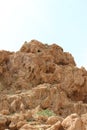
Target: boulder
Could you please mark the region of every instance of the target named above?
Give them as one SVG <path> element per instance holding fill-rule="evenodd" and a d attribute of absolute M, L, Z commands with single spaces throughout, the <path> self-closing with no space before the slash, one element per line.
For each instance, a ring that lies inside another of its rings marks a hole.
<path fill-rule="evenodd" d="M 72 114 L 67 117 L 63 120 L 62 125 L 64 128 L 64 129 L 69 130 L 86 130 L 85 126 L 82 121 L 80 117 L 78 115 L 74 113 L 75 114 Z"/>

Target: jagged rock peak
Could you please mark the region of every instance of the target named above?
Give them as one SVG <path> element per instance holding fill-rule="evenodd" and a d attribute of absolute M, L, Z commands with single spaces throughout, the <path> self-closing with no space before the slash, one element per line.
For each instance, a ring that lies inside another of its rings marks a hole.
<path fill-rule="evenodd" d="M 54 43 L 52 45 L 44 44 L 41 42 L 37 40 L 31 40 L 30 42 L 26 42 L 25 40 L 25 42 L 21 48 L 20 50 L 21 52 L 32 53 L 39 54 L 40 52 L 40 56 L 42 54 L 43 55 L 47 55 L 45 56 L 49 55 L 53 57 L 50 58 L 54 59 L 54 62 L 58 64 L 64 65 L 71 64 L 69 65 L 74 65 L 75 67 L 76 64 L 73 57 L 70 53 L 66 52 L 63 52 L 63 48 L 58 45 Z"/>

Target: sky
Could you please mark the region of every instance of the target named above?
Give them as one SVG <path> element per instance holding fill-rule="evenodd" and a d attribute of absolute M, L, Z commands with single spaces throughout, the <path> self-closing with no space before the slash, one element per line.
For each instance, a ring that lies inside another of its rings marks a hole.
<path fill-rule="evenodd" d="M 17 51 L 19 50 L 25 41 L 29 41 L 33 39 L 35 39 L 41 41 L 41 42 L 50 44 L 55 43 L 62 47 L 66 52 L 70 52 L 73 56 L 75 60 L 78 67 L 84 66 L 87 70 L 87 62 L 86 58 L 87 54 L 87 0 L 0 0 L 0 50 Z"/>

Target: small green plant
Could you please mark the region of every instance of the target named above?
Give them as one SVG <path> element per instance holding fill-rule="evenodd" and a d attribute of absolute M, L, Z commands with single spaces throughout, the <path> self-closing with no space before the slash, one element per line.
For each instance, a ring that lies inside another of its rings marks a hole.
<path fill-rule="evenodd" d="M 37 113 L 39 115 L 51 117 L 49 116 L 55 116 L 56 115 L 52 110 L 46 109 L 44 110 L 42 110 Z"/>

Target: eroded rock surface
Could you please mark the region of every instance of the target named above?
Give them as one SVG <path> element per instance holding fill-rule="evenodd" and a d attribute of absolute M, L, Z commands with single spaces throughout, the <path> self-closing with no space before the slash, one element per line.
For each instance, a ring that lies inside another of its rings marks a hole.
<path fill-rule="evenodd" d="M 20 50 L 16 52 L 0 51 L 0 130 L 6 130 L 4 129 L 13 130 L 28 130 L 26 129 L 33 130 L 86 130 L 87 128 L 87 122 L 86 118 L 87 114 L 87 72 L 85 68 L 84 67 L 80 68 L 77 67 L 73 57 L 70 53 L 66 52 L 64 52 L 63 48 L 55 44 L 50 45 L 44 44 L 36 40 L 32 40 L 32 41 L 24 43 Z M 72 114 L 75 113 L 77 114 Z"/>

